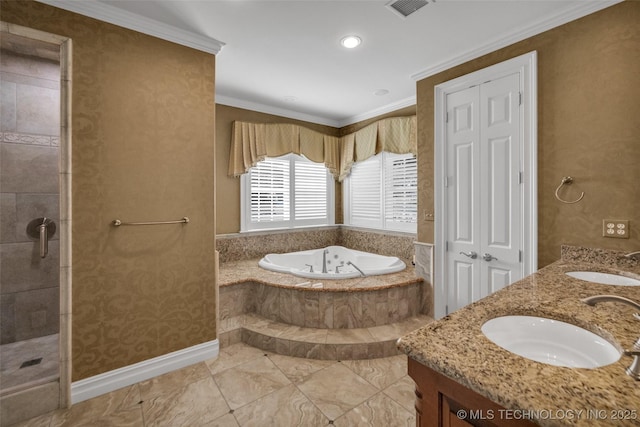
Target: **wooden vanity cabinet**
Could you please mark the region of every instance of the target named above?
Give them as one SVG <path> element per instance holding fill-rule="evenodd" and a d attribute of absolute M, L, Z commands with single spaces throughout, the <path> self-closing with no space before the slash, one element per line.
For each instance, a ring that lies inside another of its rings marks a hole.
<path fill-rule="evenodd" d="M 532 421 L 516 419 L 519 414 L 505 410 L 505 408 L 409 357 L 408 362 L 408 372 L 416 384 L 416 395 L 416 427 L 532 427 L 537 426 Z M 466 413 L 466 417 L 460 416 Z"/>

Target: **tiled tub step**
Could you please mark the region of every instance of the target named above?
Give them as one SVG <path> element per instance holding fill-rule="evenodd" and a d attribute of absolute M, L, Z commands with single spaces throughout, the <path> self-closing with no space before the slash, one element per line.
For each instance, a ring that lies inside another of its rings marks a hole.
<path fill-rule="evenodd" d="M 431 317 L 424 315 L 418 315 L 399 322 L 381 326 L 351 329 L 327 329 L 307 328 L 278 322 L 266 319 L 258 315 L 251 313 L 228 319 L 221 325 L 220 340 L 222 346 L 241 341 L 261 349 L 283 355 L 316 359 L 339 360 L 377 358 L 400 354 L 396 347 L 396 342 L 399 337 L 432 321 Z"/>

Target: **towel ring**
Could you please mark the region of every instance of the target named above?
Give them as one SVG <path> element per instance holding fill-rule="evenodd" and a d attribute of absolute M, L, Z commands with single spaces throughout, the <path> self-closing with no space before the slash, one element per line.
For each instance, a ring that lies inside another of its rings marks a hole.
<path fill-rule="evenodd" d="M 558 193 L 561 187 L 566 184 L 570 184 L 573 182 L 573 178 L 569 176 L 565 176 L 567 177 L 563 177 L 560 184 L 555 191 L 555 197 L 560 201 L 563 203 L 568 204 L 573 204 L 578 202 L 582 200 L 585 194 L 584 191 L 581 194 L 578 199 L 577 199 L 573 201 L 568 201 L 564 200 L 560 197 Z"/>

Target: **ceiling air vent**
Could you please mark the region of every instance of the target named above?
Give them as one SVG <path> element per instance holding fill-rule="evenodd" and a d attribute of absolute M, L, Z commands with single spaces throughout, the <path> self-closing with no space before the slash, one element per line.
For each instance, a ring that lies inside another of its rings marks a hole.
<path fill-rule="evenodd" d="M 424 6 L 428 4 L 428 0 L 394 0 L 386 5 L 390 9 L 404 18 L 415 12 Z"/>

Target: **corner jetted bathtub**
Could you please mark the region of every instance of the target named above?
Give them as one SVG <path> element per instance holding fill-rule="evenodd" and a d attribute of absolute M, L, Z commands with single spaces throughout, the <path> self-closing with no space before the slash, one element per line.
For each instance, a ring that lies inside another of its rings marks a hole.
<path fill-rule="evenodd" d="M 393 273 L 404 270 L 406 266 L 404 262 L 396 257 L 385 256 L 354 250 L 339 246 L 330 246 L 326 248 L 281 254 L 268 254 L 259 261 L 259 266 L 268 270 L 284 273 L 288 273 L 305 278 L 330 279 L 345 279 L 373 275 L 379 275 Z"/>

